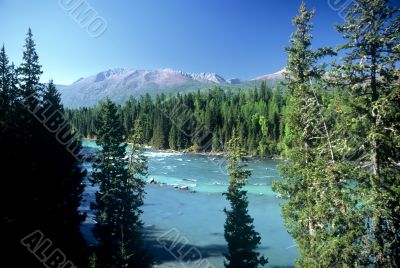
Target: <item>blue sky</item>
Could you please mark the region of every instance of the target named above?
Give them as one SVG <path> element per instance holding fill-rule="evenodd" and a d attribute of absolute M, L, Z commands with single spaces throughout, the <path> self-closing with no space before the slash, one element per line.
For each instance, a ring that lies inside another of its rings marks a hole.
<path fill-rule="evenodd" d="M 137 69 L 158 69 L 167 67 L 188 72 L 216 72 L 227 78 L 239 77 L 244 80 L 283 69 L 287 60 L 284 48 L 288 43 L 293 27 L 290 20 L 296 14 L 301 1 L 297 0 L 125 0 L 103 1 L 95 0 L 85 0 L 85 9 L 88 3 L 107 26 L 105 32 L 97 38 L 93 38 L 88 30 L 77 23 L 69 12 L 63 8 L 68 3 L 79 2 L 83 0 L 0 0 L 0 44 L 4 43 L 9 58 L 17 64 L 21 61 L 24 41 L 28 27 L 32 28 L 44 74 L 41 80 L 46 81 L 51 77 L 59 84 L 69 84 L 81 77 L 87 76 L 110 68 L 121 67 L 129 67 Z M 338 12 L 329 7 L 328 3 L 335 0 L 308 0 L 307 5 L 316 9 L 317 13 L 314 19 L 314 47 L 329 45 L 335 46 L 341 42 L 340 36 L 334 29 L 334 25 L 343 22 Z"/>

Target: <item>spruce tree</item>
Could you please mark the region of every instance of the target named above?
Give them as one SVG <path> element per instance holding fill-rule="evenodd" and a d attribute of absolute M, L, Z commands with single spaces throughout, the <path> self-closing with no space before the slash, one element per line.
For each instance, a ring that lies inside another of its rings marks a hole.
<path fill-rule="evenodd" d="M 61 131 L 54 133 L 50 130 L 53 128 L 41 128 L 41 132 L 36 139 L 36 143 L 46 147 L 42 150 L 45 154 L 45 160 L 43 169 L 48 173 L 48 182 L 43 182 L 44 198 L 49 202 L 47 206 L 52 206 L 51 210 L 51 214 L 54 219 L 55 224 L 50 224 L 48 233 L 52 232 L 54 238 L 59 244 L 65 248 L 65 253 L 75 260 L 75 264 L 81 266 L 86 264 L 86 246 L 80 231 L 80 225 L 87 215 L 81 214 L 78 210 L 81 202 L 84 186 L 82 182 L 86 172 L 82 171 L 81 164 L 76 157 L 76 153 L 80 151 L 81 147 L 81 140 L 76 136 L 74 131 L 66 121 L 64 114 L 64 109 L 61 103 L 60 94 L 56 88 L 52 80 L 49 83 L 45 89 L 41 103 L 42 116 L 49 122 L 53 121 L 57 124 L 61 119 L 64 124 Z M 73 152 L 68 148 L 74 148 Z"/>
<path fill-rule="evenodd" d="M 287 148 L 286 154 L 288 161 L 280 167 L 280 172 L 283 177 L 282 181 L 274 183 L 274 189 L 289 201 L 282 205 L 282 213 L 289 232 L 296 241 L 300 255 L 296 264 L 300 267 L 320 267 L 353 266 L 362 265 L 361 247 L 358 243 L 363 230 L 364 221 L 357 211 L 357 192 L 350 186 L 356 178 L 352 165 L 341 161 L 341 144 L 336 142 L 341 136 L 335 136 L 335 143 L 333 139 L 334 127 L 333 116 L 326 103 L 321 79 L 324 73 L 322 67 L 316 64 L 321 56 L 332 54 L 332 50 L 328 48 L 319 49 L 315 51 L 311 49 L 311 37 L 313 11 L 308 11 L 304 3 L 300 7 L 299 14 L 292 20 L 297 29 L 292 36 L 291 45 L 288 49 L 288 63 L 286 77 L 286 83 L 289 89 L 285 117 L 286 128 L 285 141 Z"/>
<path fill-rule="evenodd" d="M 151 141 L 152 146 L 153 146 L 158 149 L 165 149 L 166 147 L 167 141 L 165 133 L 166 129 L 165 128 L 164 116 L 161 114 L 159 114 L 159 115 L 155 117 L 154 123 L 153 134 Z"/>
<path fill-rule="evenodd" d="M 399 140 L 400 130 L 398 117 L 400 108 L 399 101 L 399 77 L 400 9 L 390 5 L 390 1 L 384 0 L 356 0 L 346 11 L 346 22 L 336 27 L 346 41 L 340 48 L 344 54 L 342 65 L 337 65 L 335 71 L 337 85 L 341 87 L 347 96 L 350 108 L 345 115 L 348 123 L 344 127 L 343 139 L 347 139 L 348 152 L 346 156 L 351 162 L 356 163 L 365 175 L 360 177 L 357 185 L 361 188 L 364 197 L 361 203 L 364 210 L 365 221 L 372 224 L 364 235 L 364 246 L 368 251 L 368 259 L 371 264 L 377 267 L 400 267 L 400 197 Z"/>
<path fill-rule="evenodd" d="M 61 103 L 61 95 L 56 88 L 52 79 L 51 79 L 45 88 L 43 95 L 43 107 L 45 111 L 45 115 L 48 116 L 52 115 L 55 111 L 65 112 L 64 111 L 64 109 Z"/>
<path fill-rule="evenodd" d="M 180 135 L 176 132 L 179 132 L 176 126 L 174 125 L 170 128 L 168 140 L 169 148 L 173 150 L 177 149 L 177 135 Z"/>
<path fill-rule="evenodd" d="M 228 253 L 224 255 L 226 259 L 224 263 L 225 267 L 230 267 L 234 268 L 239 267 L 254 267 L 263 266 L 269 261 L 263 256 L 255 250 L 260 243 L 261 238 L 258 232 L 254 230 L 253 220 L 248 211 L 248 202 L 247 193 L 243 188 L 251 174 L 250 170 L 246 169 L 246 165 L 242 164 L 242 159 L 244 154 L 239 137 L 238 137 L 234 130 L 231 140 L 228 143 L 228 164 L 229 182 L 228 191 L 224 194 L 230 203 L 231 210 L 223 209 L 227 217 L 224 227 L 224 235 L 228 245 Z"/>
<path fill-rule="evenodd" d="M 6 127 L 2 128 L 0 139 L 2 152 L 5 159 L 2 166 L 4 176 L 4 184 L 2 188 L 1 201 L 5 205 L 2 218 L 3 228 L 2 238 L 7 247 L 7 252 L 3 261 L 7 267 L 39 267 L 44 265 L 19 243 L 20 239 L 38 229 L 77 266 L 85 266 L 85 245 L 80 230 L 80 224 L 85 217 L 78 212 L 83 189 L 82 180 L 84 175 L 76 158 L 56 136 L 57 128 L 50 130 L 49 126 L 56 127 L 63 123 L 62 118 L 62 111 L 56 110 L 58 118 L 56 123 L 53 117 L 45 118 L 37 112 L 43 111 L 42 86 L 39 82 L 41 71 L 31 31 L 29 31 L 25 46 L 23 61 L 17 75 L 15 68 L 11 65 L 9 75 L 8 98 L 7 104 L 9 111 Z M 63 133 L 79 152 L 80 144 L 71 134 L 66 127 Z M 1 72 L 0 80 L 5 81 L 3 75 L 7 72 Z M 61 107 L 60 102 L 55 102 L 55 107 Z M 37 118 L 42 117 L 43 121 Z"/>
<path fill-rule="evenodd" d="M 144 136 L 145 135 L 142 123 L 142 122 L 139 118 L 134 121 L 134 126 L 133 130 L 129 139 L 133 144 L 139 146 L 144 144 L 145 143 Z"/>
<path fill-rule="evenodd" d="M 12 75 L 13 71 L 12 67 L 9 63 L 9 61 L 5 51 L 4 44 L 0 51 L 0 76 L 1 80 L 0 81 L 0 116 L 3 120 L 8 115 L 11 109 L 11 103 L 14 98 L 12 93 L 13 91 L 13 84 L 12 86 L 13 79 Z"/>
<path fill-rule="evenodd" d="M 222 146 L 221 143 L 219 136 L 219 131 L 215 131 L 213 134 L 212 139 L 212 148 L 211 148 L 213 152 L 217 152 L 220 151 Z"/>
<path fill-rule="evenodd" d="M 149 266 L 149 260 L 143 249 L 141 234 L 140 207 L 143 203 L 144 189 L 144 185 L 143 178 L 146 174 L 147 165 L 145 160 L 141 155 L 136 153 L 135 146 L 132 152 L 131 163 L 126 156 L 126 150 L 127 144 L 124 143 L 124 132 L 120 118 L 115 104 L 108 99 L 99 106 L 99 115 L 97 123 L 97 139 L 96 143 L 102 147 L 100 154 L 101 154 L 102 163 L 94 165 L 94 171 L 92 177 L 92 182 L 99 185 L 99 190 L 96 194 L 96 202 L 91 205 L 95 212 L 95 216 L 96 224 L 93 232 L 99 243 L 97 247 L 98 263 L 99 267 L 145 267 Z"/>
<path fill-rule="evenodd" d="M 34 41 L 31 29 L 29 27 L 25 42 L 23 56 L 23 61 L 18 69 L 19 79 L 21 86 L 21 95 L 22 99 L 25 99 L 29 102 L 25 104 L 33 106 L 37 104 L 42 96 L 43 86 L 40 82 L 40 77 L 42 74 L 41 66 L 38 61 L 39 57 L 36 51 L 36 45 Z"/>

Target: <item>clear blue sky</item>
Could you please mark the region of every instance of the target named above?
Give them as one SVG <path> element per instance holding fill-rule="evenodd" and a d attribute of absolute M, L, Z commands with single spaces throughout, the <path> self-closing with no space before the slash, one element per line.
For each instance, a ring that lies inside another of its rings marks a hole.
<path fill-rule="evenodd" d="M 301 0 L 125 0 L 87 0 L 97 13 L 107 21 L 107 30 L 98 38 L 91 37 L 86 30 L 79 25 L 68 12 L 61 7 L 58 0 L 0 0 L 0 45 L 4 43 L 9 58 L 17 64 L 21 62 L 24 40 L 28 27 L 32 28 L 44 74 L 41 80 L 46 81 L 51 77 L 59 84 L 69 84 L 81 77 L 87 76 L 110 68 L 121 67 L 129 67 L 137 69 L 156 69 L 168 67 L 189 72 L 216 72 L 227 78 L 237 77 L 243 79 L 249 79 L 263 74 L 277 71 L 284 67 L 286 62 L 285 47 L 293 30 L 291 19 L 297 12 Z M 332 26 L 343 21 L 338 13 L 329 7 L 328 2 L 334 0 L 307 0 L 308 6 L 316 9 L 314 36 L 314 46 L 335 45 L 341 42 L 339 35 Z M 78 0 L 63 0 L 65 3 Z"/>

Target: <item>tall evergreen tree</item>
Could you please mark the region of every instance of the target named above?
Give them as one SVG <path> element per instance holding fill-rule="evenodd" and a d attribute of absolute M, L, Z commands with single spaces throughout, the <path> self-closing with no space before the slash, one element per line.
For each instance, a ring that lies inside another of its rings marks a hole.
<path fill-rule="evenodd" d="M 149 261 L 144 252 L 140 232 L 142 225 L 139 217 L 141 212 L 140 207 L 143 203 L 144 187 L 143 178 L 146 174 L 146 163 L 139 153 L 133 158 L 130 164 L 126 155 L 127 144 L 124 143 L 124 131 L 117 110 L 117 106 L 108 99 L 100 105 L 99 117 L 97 123 L 97 144 L 102 147 L 101 154 L 102 162 L 94 167 L 92 182 L 99 185 L 99 190 L 96 194 L 96 202 L 91 205 L 95 212 L 96 224 L 94 228 L 94 234 L 99 243 L 97 250 L 98 261 L 99 267 L 145 267 L 149 266 Z"/>
<path fill-rule="evenodd" d="M 288 49 L 288 62 L 286 80 L 289 91 L 285 120 L 286 125 L 285 142 L 288 149 L 286 155 L 289 161 L 282 166 L 280 171 L 285 180 L 274 184 L 274 189 L 281 193 L 288 201 L 282 208 L 283 215 L 290 234 L 295 238 L 300 254 L 296 264 L 300 267 L 319 267 L 354 266 L 361 265 L 361 248 L 358 242 L 363 230 L 363 220 L 357 212 L 357 193 L 349 186 L 356 179 L 352 166 L 345 162 L 337 161 L 341 158 L 339 152 L 341 148 L 332 141 L 333 124 L 321 91 L 321 83 L 320 79 L 323 75 L 323 69 L 316 64 L 321 56 L 331 54 L 331 50 L 326 48 L 315 51 L 311 50 L 311 35 L 313 11 L 308 11 L 304 3 L 300 7 L 299 14 L 293 20 L 296 30 L 292 36 L 291 45 Z"/>
<path fill-rule="evenodd" d="M 21 98 L 28 100 L 27 105 L 36 105 L 39 101 L 42 96 L 43 86 L 40 82 L 40 77 L 42 74 L 41 66 L 39 63 L 39 59 L 38 55 L 36 51 L 36 45 L 33 39 L 33 36 L 30 28 L 29 27 L 25 42 L 23 56 L 23 61 L 18 69 L 19 78 L 21 86 Z"/>
<path fill-rule="evenodd" d="M 14 88 L 12 84 L 13 82 L 13 69 L 9 62 L 8 58 L 5 51 L 4 44 L 0 51 L 0 76 L 1 80 L 0 81 L 0 117 L 4 119 L 11 110 L 11 103 L 14 98 L 13 93 Z"/>
<path fill-rule="evenodd" d="M 44 91 L 43 96 L 43 107 L 45 111 L 45 115 L 49 116 L 53 114 L 56 111 L 64 112 L 64 109 L 61 103 L 61 95 L 56 88 L 54 84 L 53 80 L 49 80 L 49 82 Z"/>
<path fill-rule="evenodd" d="M 263 256 L 255 250 L 260 243 L 261 238 L 258 232 L 254 230 L 253 220 L 248 211 L 248 204 L 247 193 L 243 188 L 251 174 L 250 170 L 246 169 L 246 165 L 242 164 L 242 158 L 244 155 L 240 140 L 234 131 L 231 139 L 228 143 L 228 162 L 229 182 L 228 191 L 224 194 L 230 203 L 231 210 L 223 209 L 227 216 L 226 221 L 224 226 L 225 230 L 224 235 L 228 245 L 228 252 L 225 256 L 226 260 L 224 263 L 225 267 L 230 267 L 234 268 L 239 267 L 254 267 L 263 266 L 269 261 Z"/>
<path fill-rule="evenodd" d="M 137 119 L 136 119 L 134 123 L 134 127 L 131 135 L 129 140 L 135 145 L 143 145 L 145 141 L 144 138 L 145 133 L 143 127 L 141 120 L 139 118 Z"/>
<path fill-rule="evenodd" d="M 10 68 L 10 82 L 7 90 L 9 94 L 8 107 L 11 116 L 6 118 L 7 123 L 1 134 L 0 139 L 3 156 L 6 160 L 2 162 L 2 170 L 5 177 L 1 195 L 1 203 L 5 204 L 2 217 L 2 238 L 7 247 L 7 251 L 2 262 L 7 266 L 20 267 L 39 267 L 44 265 L 20 244 L 20 240 L 35 230 L 39 230 L 76 265 L 85 266 L 85 248 L 84 241 L 80 232 L 80 224 L 84 217 L 78 211 L 83 190 L 82 179 L 84 175 L 75 156 L 71 154 L 57 136 L 58 130 L 62 123 L 62 111 L 58 110 L 57 119 L 51 117 L 39 122 L 37 112 L 43 111 L 43 102 L 41 98 L 42 86 L 39 82 L 41 71 L 31 31 L 29 31 L 26 41 L 23 60 L 18 78 L 12 64 Z M 80 143 L 70 135 L 69 129 L 65 128 L 63 133 L 79 152 Z M 7 72 L 1 72 L 0 80 L 4 81 Z M 55 107 L 61 107 L 60 102 L 55 102 Z M 17 85 L 21 86 L 17 92 Z"/>
<path fill-rule="evenodd" d="M 156 148 L 161 149 L 166 148 L 167 142 L 166 136 L 165 134 L 166 130 L 166 126 L 164 117 L 161 113 L 159 115 L 155 117 L 154 124 L 153 136 L 151 140 L 151 144 Z"/>
<path fill-rule="evenodd" d="M 175 150 L 178 148 L 177 136 L 179 135 L 177 127 L 174 125 L 170 128 L 168 140 L 169 147 L 170 149 Z"/>
<path fill-rule="evenodd" d="M 64 253 L 76 260 L 75 264 L 81 266 L 86 265 L 86 246 L 80 231 L 80 225 L 87 215 L 81 214 L 78 210 L 82 197 L 84 187 L 82 183 L 83 178 L 87 173 L 81 170 L 81 164 L 76 157 L 76 153 L 80 151 L 81 146 L 81 142 L 75 135 L 74 131 L 69 124 L 65 124 L 64 109 L 61 103 L 60 94 L 51 80 L 44 91 L 40 107 L 43 116 L 48 124 L 46 128 L 42 127 L 35 141 L 38 145 L 46 146 L 46 148 L 41 150 L 45 152 L 45 160 L 43 170 L 47 171 L 49 181 L 43 183 L 43 189 L 48 192 L 43 193 L 44 199 L 48 199 L 49 206 L 53 206 L 50 211 L 53 215 L 55 224 L 49 227 L 47 233 L 52 232 L 54 239 L 66 248 Z M 53 127 L 48 127 L 54 125 L 63 125 L 61 129 L 56 133 L 52 132 Z M 69 148 L 75 148 L 72 153 Z"/>
<path fill-rule="evenodd" d="M 346 11 L 346 22 L 336 27 L 347 42 L 339 48 L 345 53 L 342 65 L 336 66 L 337 84 L 347 93 L 350 109 L 346 114 L 348 124 L 344 127 L 345 131 L 343 136 L 348 142 L 348 151 L 347 158 L 361 167 L 368 174 L 358 181 L 365 197 L 362 202 L 366 219 L 371 225 L 362 241 L 367 241 L 364 246 L 369 250 L 368 260 L 376 267 L 400 267 L 400 201 L 399 136 L 400 132 L 398 116 L 400 108 L 399 101 L 399 71 L 398 67 L 400 54 L 400 9 L 390 5 L 390 1 L 384 0 L 356 0 Z"/>

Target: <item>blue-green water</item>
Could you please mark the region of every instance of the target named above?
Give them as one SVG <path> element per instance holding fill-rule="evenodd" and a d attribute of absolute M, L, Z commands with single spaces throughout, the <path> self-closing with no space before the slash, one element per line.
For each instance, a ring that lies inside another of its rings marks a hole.
<path fill-rule="evenodd" d="M 159 183 L 146 185 L 146 197 L 142 215 L 148 246 L 152 252 L 159 267 L 205 267 L 210 264 L 216 267 L 223 267 L 223 254 L 226 250 L 226 242 L 223 235 L 225 218 L 223 209 L 229 205 L 222 194 L 227 188 L 228 178 L 225 172 L 224 157 L 211 157 L 193 154 L 169 153 L 151 150 L 145 152 L 149 159 L 149 181 L 152 177 Z M 280 162 L 273 160 L 257 160 L 253 159 L 248 162 L 249 168 L 253 171 L 247 187 L 249 200 L 249 211 L 254 220 L 255 227 L 262 237 L 259 251 L 269 258 L 269 267 L 288 267 L 293 266 L 297 253 L 294 243 L 284 227 L 279 205 L 282 201 L 275 196 L 271 189 L 272 180 L 280 180 L 275 167 Z M 89 216 L 82 229 L 88 240 L 93 241 L 89 231 L 93 223 L 89 209 L 89 204 L 96 189 L 88 183 L 84 195 L 84 200 L 81 209 L 88 212 Z M 93 142 L 85 141 L 84 145 L 87 149 L 96 147 Z M 189 190 L 182 190 L 175 187 L 188 186 Z M 90 164 L 84 166 L 90 171 Z M 193 262 L 184 262 L 191 259 Z M 203 262 L 197 261 L 201 258 Z"/>

